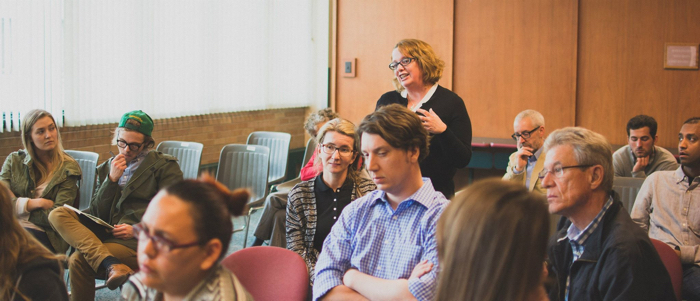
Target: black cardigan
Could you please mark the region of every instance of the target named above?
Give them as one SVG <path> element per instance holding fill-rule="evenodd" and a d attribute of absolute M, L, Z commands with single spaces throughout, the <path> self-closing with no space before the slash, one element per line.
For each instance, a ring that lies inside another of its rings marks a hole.
<path fill-rule="evenodd" d="M 420 164 L 422 176 L 430 178 L 435 189 L 443 193 L 448 199 L 454 195 L 455 191 L 453 178 L 458 168 L 464 168 L 469 164 L 472 154 L 471 144 L 472 136 L 471 122 L 464 103 L 460 97 L 448 89 L 438 86 L 432 97 L 420 107 L 428 111 L 432 108 L 435 112 L 447 126 L 446 132 L 436 135 L 431 135 L 429 154 Z M 402 97 L 398 91 L 391 91 L 382 95 L 376 104 L 375 110 L 383 106 L 395 103 L 407 106 L 408 100 Z"/>

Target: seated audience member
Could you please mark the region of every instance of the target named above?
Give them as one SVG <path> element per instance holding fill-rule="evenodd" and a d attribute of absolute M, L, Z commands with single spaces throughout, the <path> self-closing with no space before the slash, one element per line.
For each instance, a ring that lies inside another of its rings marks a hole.
<path fill-rule="evenodd" d="M 515 133 L 511 136 L 517 143 L 518 150 L 510 155 L 506 173 L 503 177 L 504 180 L 510 180 L 522 183 L 526 187 L 530 190 L 545 194 L 545 190 L 541 186 L 540 180 L 537 176 L 543 167 L 545 159 L 545 155 L 542 150 L 542 146 L 545 138 L 545 123 L 542 114 L 534 110 L 526 110 L 521 112 L 515 117 L 514 126 Z"/>
<path fill-rule="evenodd" d="M 618 200 L 613 200 L 610 194 L 613 183 L 612 155 L 611 146 L 603 136 L 586 129 L 577 127 L 568 127 L 552 132 L 547 139 L 544 146 L 546 154 L 545 167 L 539 175 L 547 194 L 550 212 L 565 216 L 568 220 L 560 223 L 556 233 L 550 240 L 548 255 L 552 269 L 556 276 L 556 283 L 549 293 L 550 300 L 675 300 L 669 275 L 647 234 L 633 222 Z"/>
<path fill-rule="evenodd" d="M 544 196 L 538 193 L 530 193 L 523 185 L 495 179 L 476 182 L 454 198 L 447 207 L 438 222 L 437 231 L 438 256 L 441 269 L 438 277 L 437 300 L 524 300 L 529 301 L 548 300 L 543 284 L 546 275 L 544 265 L 549 229 L 548 214 Z"/>
<path fill-rule="evenodd" d="M 314 268 L 319 254 L 322 250 L 324 240 L 344 208 L 352 201 L 377 188 L 372 180 L 360 177 L 356 163 L 359 158 L 359 139 L 356 133 L 354 124 L 344 119 L 333 119 L 324 125 L 319 131 L 316 152 L 316 165 L 322 170 L 321 174 L 311 180 L 298 183 L 289 193 L 289 203 L 287 207 L 286 223 L 287 235 L 287 248 L 297 253 L 305 260 L 310 273 L 311 285 L 313 285 Z"/>
<path fill-rule="evenodd" d="M 678 148 L 681 162 L 680 167 L 674 171 L 658 171 L 648 177 L 639 192 L 632 210 L 632 219 L 649 233 L 650 237 L 661 241 L 669 245 L 676 250 L 683 265 L 683 298 L 687 300 L 700 300 L 700 207 L 697 202 L 700 198 L 700 190 L 698 186 L 700 182 L 700 116 L 685 121 L 680 131 Z"/>
<path fill-rule="evenodd" d="M 113 290 L 122 285 L 137 266 L 136 257 L 137 240 L 133 236 L 132 225 L 140 222 L 148 204 L 160 189 L 183 179 L 182 173 L 174 157 L 150 149 L 156 144 L 151 135 L 153 128 L 153 120 L 143 111 L 132 111 L 124 115 L 115 131 L 112 143 L 117 145 L 120 153 L 97 167 L 97 182 L 93 198 L 86 212 L 96 216 L 113 226 L 113 230 L 87 222 L 83 225 L 76 212 L 64 207 L 55 209 L 49 216 L 50 223 L 66 241 L 77 250 L 69 259 L 69 269 L 71 293 L 72 300 L 93 300 L 95 292 L 94 285 L 96 275 L 105 275 L 107 287 Z"/>
<path fill-rule="evenodd" d="M 252 300 L 252 298 L 232 272 L 222 266 L 219 261 L 226 255 L 233 229 L 231 217 L 242 215 L 250 193 L 242 189 L 231 192 L 222 184 L 205 174 L 201 180 L 185 180 L 166 187 L 154 197 L 144 214 L 141 222 L 133 226 L 135 236 L 138 240 L 138 254 L 139 272 L 130 278 L 122 293 L 122 298 L 129 301 L 162 300 Z"/>
<path fill-rule="evenodd" d="M 378 189 L 347 205 L 326 239 L 317 263 L 313 294 L 314 299 L 341 300 L 359 298 L 374 300 L 390 299 L 403 300 L 433 300 L 438 267 L 435 234 L 437 220 L 448 202 L 442 193 L 435 191 L 429 178 L 421 178 L 420 162 L 428 155 L 428 134 L 417 115 L 403 106 L 393 104 L 381 108 L 365 117 L 359 127 L 361 138 L 361 149 L 368 172 Z"/>
<path fill-rule="evenodd" d="M 642 115 L 638 115 L 629 120 L 626 127 L 628 139 L 628 145 L 617 150 L 613 155 L 613 163 L 616 177 L 629 177 L 644 178 L 656 171 L 667 170 L 674 170 L 678 168 L 678 163 L 674 156 L 669 151 L 662 147 L 654 146 L 657 139 L 657 123 L 653 117 Z"/>
<path fill-rule="evenodd" d="M 77 182 L 81 176 L 81 171 L 77 162 L 64 152 L 59 131 L 53 117 L 49 112 L 42 110 L 32 110 L 25 115 L 22 121 L 21 137 L 24 149 L 10 154 L 6 159 L 0 173 L 0 182 L 5 182 L 14 196 L 13 201 L 13 208 L 18 215 L 19 223 L 53 253 L 65 253 L 69 246 L 50 225 L 48 219 L 48 215 L 52 210 L 65 204 L 73 205 L 78 192 Z"/>
<path fill-rule="evenodd" d="M 269 195 L 266 200 L 264 209 L 254 234 L 255 238 L 253 246 L 261 246 L 265 240 L 270 240 L 269 246 L 286 247 L 285 232 L 285 221 L 286 215 L 287 199 L 290 188 L 302 181 L 308 181 L 316 177 L 320 172 L 314 164 L 316 156 L 316 152 L 314 152 L 308 163 L 301 169 L 300 176 L 300 181 L 292 184 L 285 184 L 287 187 L 278 186 L 278 191 Z M 327 122 L 339 116 L 329 108 L 325 108 L 309 115 L 304 125 L 305 129 L 312 139 L 315 139 L 319 129 Z"/>
<path fill-rule="evenodd" d="M 457 94 L 437 84 L 443 73 L 445 63 L 435 53 L 430 45 L 423 41 L 415 39 L 405 39 L 398 42 L 393 49 L 391 55 L 392 61 L 388 66 L 393 73 L 393 83 L 395 90 L 384 93 L 376 103 L 376 109 L 389 104 L 399 104 L 418 114 L 424 127 L 429 133 L 430 146 L 429 155 L 420 163 L 422 176 L 430 179 L 433 187 L 445 195 L 449 200 L 455 193 L 454 176 L 458 168 L 465 168 L 470 162 L 472 155 L 472 130 L 470 118 L 463 101 Z"/>
<path fill-rule="evenodd" d="M 0 181 L 0 262 L 1 266 L 0 275 L 0 300 L 68 300 L 67 290 L 63 280 L 64 274 L 58 259 L 44 247 L 22 227 L 16 218 L 11 194 L 4 184 Z"/>

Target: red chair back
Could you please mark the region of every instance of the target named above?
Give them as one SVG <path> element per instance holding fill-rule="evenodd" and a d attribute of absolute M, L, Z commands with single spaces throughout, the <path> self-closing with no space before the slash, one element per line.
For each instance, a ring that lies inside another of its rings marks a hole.
<path fill-rule="evenodd" d="M 681 301 L 682 291 L 683 273 L 682 266 L 680 260 L 678 256 L 672 248 L 668 245 L 660 241 L 655 239 L 651 239 L 651 240 L 668 272 L 670 276 L 675 293 L 678 301 Z"/>
<path fill-rule="evenodd" d="M 309 277 L 305 262 L 297 253 L 283 248 L 266 246 L 258 246 L 243 249 L 235 252 L 228 256 L 222 261 L 222 265 L 232 271 L 243 285 L 250 293 L 255 300 L 306 300 L 309 288 Z"/>

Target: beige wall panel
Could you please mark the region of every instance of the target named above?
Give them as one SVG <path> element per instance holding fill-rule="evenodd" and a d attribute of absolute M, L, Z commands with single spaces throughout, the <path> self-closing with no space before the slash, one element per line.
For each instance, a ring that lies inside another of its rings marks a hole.
<path fill-rule="evenodd" d="M 664 42 L 700 43 L 700 1 L 692 0 L 627 0 L 621 1 L 588 0 L 581 1 L 580 10 L 577 119 L 579 125 L 604 134 L 614 144 L 626 144 L 625 125 L 630 118 L 639 114 L 646 114 L 654 117 L 659 124 L 657 145 L 672 148 L 677 147 L 677 134 L 683 121 L 690 117 L 700 115 L 700 73 L 696 70 L 667 70 L 663 69 Z"/>
<path fill-rule="evenodd" d="M 464 99 L 472 122 L 474 136 L 507 138 L 512 134 L 514 115 L 525 109 L 539 110 L 545 117 L 548 131 L 564 126 L 573 125 L 575 121 L 577 20 L 578 1 L 542 0 L 538 1 L 474 0 L 470 1 L 455 1 L 454 91 Z"/>
<path fill-rule="evenodd" d="M 445 76 L 438 83 L 451 90 L 452 84 L 452 76 L 453 23 L 454 9 L 453 0 L 436 0 L 432 1 L 416 0 L 383 0 L 379 1 L 363 0 L 337 0 L 337 46 L 336 65 L 332 67 L 336 76 L 336 110 L 342 116 L 358 124 L 362 118 L 374 110 L 376 102 L 382 94 L 393 89 L 391 82 L 394 73 L 387 67 L 391 60 L 391 51 L 398 41 L 405 38 L 416 38 L 428 42 L 446 64 Z M 342 61 L 346 58 L 357 58 L 356 78 L 347 78 L 342 75 Z"/>

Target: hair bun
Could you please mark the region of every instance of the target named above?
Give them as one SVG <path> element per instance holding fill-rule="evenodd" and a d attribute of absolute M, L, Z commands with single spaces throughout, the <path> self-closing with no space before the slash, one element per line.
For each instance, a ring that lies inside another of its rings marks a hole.
<path fill-rule="evenodd" d="M 228 197 L 226 199 L 226 206 L 231 214 L 231 215 L 236 216 L 241 216 L 247 206 L 246 206 L 251 195 L 250 191 L 246 189 L 237 189 L 232 192 L 228 193 Z"/>

